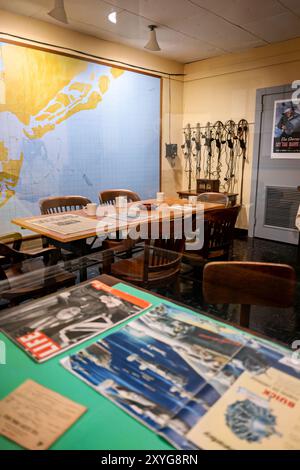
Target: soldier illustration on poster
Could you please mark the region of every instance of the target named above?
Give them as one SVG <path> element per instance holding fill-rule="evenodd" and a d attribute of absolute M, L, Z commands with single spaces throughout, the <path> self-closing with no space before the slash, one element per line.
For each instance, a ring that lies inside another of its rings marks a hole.
<path fill-rule="evenodd" d="M 300 158 L 300 100 L 276 100 L 274 104 L 273 129 L 272 134 L 272 141 L 271 158 Z"/>

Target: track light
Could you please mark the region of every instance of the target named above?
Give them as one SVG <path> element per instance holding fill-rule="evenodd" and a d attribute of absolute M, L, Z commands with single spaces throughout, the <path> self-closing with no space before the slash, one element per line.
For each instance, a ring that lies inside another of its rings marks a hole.
<path fill-rule="evenodd" d="M 143 47 L 146 49 L 152 51 L 159 51 L 161 50 L 157 41 L 156 35 L 156 31 L 154 30 L 158 27 L 155 25 L 149 25 L 150 32 L 149 35 L 149 40 L 145 46 Z"/>
<path fill-rule="evenodd" d="M 112 12 L 108 15 L 108 19 L 111 23 L 116 24 L 117 22 L 117 13 L 118 12 L 114 11 Z"/>
<path fill-rule="evenodd" d="M 54 8 L 47 14 L 52 17 L 58 21 L 68 24 L 68 21 L 64 5 L 64 0 L 55 0 Z"/>

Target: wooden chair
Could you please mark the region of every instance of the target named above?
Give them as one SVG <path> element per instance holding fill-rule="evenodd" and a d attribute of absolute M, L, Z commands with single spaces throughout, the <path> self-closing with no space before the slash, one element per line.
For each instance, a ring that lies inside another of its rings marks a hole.
<path fill-rule="evenodd" d="M 53 292 L 60 288 L 74 285 L 76 277 L 63 269 L 56 265 L 58 259 L 59 251 L 55 247 L 50 247 L 42 249 L 21 251 L 13 248 L 4 243 L 0 243 L 0 256 L 2 261 L 0 265 L 0 298 L 7 300 L 12 306 L 26 300 Z"/>
<path fill-rule="evenodd" d="M 64 212 L 73 210 L 82 209 L 89 203 L 91 203 L 90 199 L 82 196 L 59 196 L 57 197 L 50 197 L 43 199 L 39 202 L 41 214 L 45 215 L 46 214 L 52 214 Z"/>
<path fill-rule="evenodd" d="M 113 205 L 115 204 L 115 198 L 120 196 L 124 196 L 127 197 L 127 201 L 130 203 L 131 202 L 136 202 L 141 200 L 141 199 L 137 193 L 133 191 L 129 190 L 121 189 L 112 189 L 114 190 L 109 190 L 103 191 L 99 193 L 99 200 L 100 204 L 104 204 Z"/>
<path fill-rule="evenodd" d="M 99 193 L 99 200 L 100 204 L 111 205 L 115 205 L 115 198 L 121 196 L 127 197 L 127 203 L 136 202 L 141 200 L 137 193 L 129 190 L 119 189 L 113 190 L 107 190 Z M 127 239 L 121 240 L 118 232 L 115 240 L 109 239 L 105 240 L 102 245 L 103 249 L 116 249 L 126 252 L 128 257 L 132 254 L 132 250 L 137 243 L 133 240 Z"/>
<path fill-rule="evenodd" d="M 178 279 L 181 264 L 182 254 L 166 250 L 153 246 L 145 245 L 143 254 L 132 258 L 119 261 L 113 264 L 111 268 L 111 274 L 127 282 L 149 289 L 152 288 L 171 286 L 175 292 L 178 287 Z"/>
<path fill-rule="evenodd" d="M 199 195 L 197 199 L 198 199 L 199 202 L 203 202 L 216 203 L 224 204 L 225 207 L 228 207 L 229 203 L 229 199 L 228 196 L 222 193 L 212 192 L 207 192 Z"/>
<path fill-rule="evenodd" d="M 0 237 L 0 243 L 2 243 L 6 245 L 12 245 L 15 250 L 19 250 L 21 246 L 22 240 L 22 234 L 18 232 L 10 232 L 12 233 L 1 234 Z"/>
<path fill-rule="evenodd" d="M 60 196 L 58 197 L 51 197 L 43 199 L 39 201 L 40 209 L 42 215 L 62 213 L 64 212 L 82 209 L 88 204 L 91 203 L 90 199 L 82 196 Z M 62 257 L 65 261 L 74 258 L 74 254 L 64 248 L 61 251 Z M 90 251 L 94 245 L 97 240 L 97 237 L 93 237 L 87 245 Z M 43 246 L 47 247 L 49 243 L 47 239 L 43 236 Z"/>
<path fill-rule="evenodd" d="M 296 276 L 295 271 L 290 265 L 256 262 L 213 262 L 208 264 L 204 267 L 203 280 L 203 294 L 206 302 L 212 304 L 241 304 L 240 319 L 240 325 L 244 327 L 249 327 L 251 305 L 266 306 L 280 308 L 287 308 L 293 306 L 296 283 Z"/>
<path fill-rule="evenodd" d="M 183 261 L 194 266 L 203 266 L 206 262 L 216 260 L 228 260 L 230 255 L 230 249 L 231 249 L 234 236 L 234 230 L 237 218 L 240 210 L 240 206 L 235 206 L 222 209 L 218 209 L 213 211 L 208 212 L 205 216 L 204 225 L 204 243 L 202 248 L 198 250 L 193 250 L 193 243 L 188 244 L 187 243 Z"/>
<path fill-rule="evenodd" d="M 2 243 L 6 245 L 11 246 L 16 250 L 20 250 L 22 241 L 22 237 L 21 233 L 17 232 L 10 232 L 12 233 L 8 233 L 2 234 L 0 236 L 0 243 Z M 6 263 L 5 262 L 5 257 L 0 255 L 0 264 Z"/>
<path fill-rule="evenodd" d="M 134 257 L 116 262 L 111 267 L 111 274 L 130 283 L 150 289 L 150 288 L 170 285 L 176 293 L 179 291 L 178 285 L 182 256 L 185 244 L 184 236 L 181 238 L 176 238 L 174 232 L 174 221 L 170 221 L 170 235 L 165 239 L 162 232 L 163 226 L 162 222 L 157 222 L 158 227 L 153 231 L 157 234 L 158 238 L 154 240 L 150 239 L 146 240 L 144 249 L 142 254 Z M 153 229 L 154 225 L 152 221 L 151 227 Z"/>

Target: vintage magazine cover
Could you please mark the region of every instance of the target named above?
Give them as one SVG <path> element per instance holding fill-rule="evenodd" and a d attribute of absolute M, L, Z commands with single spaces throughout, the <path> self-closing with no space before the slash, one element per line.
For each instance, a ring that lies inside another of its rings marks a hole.
<path fill-rule="evenodd" d="M 271 158 L 300 158 L 300 100 L 278 100 L 274 102 L 274 110 L 272 134 L 272 141 Z"/>
<path fill-rule="evenodd" d="M 270 368 L 264 374 L 252 375 L 248 372 L 244 372 L 236 382 L 196 425 L 190 431 L 187 435 L 188 439 L 199 447 L 209 450 L 298 450 L 300 443 L 300 427 L 299 423 L 300 417 L 300 393 L 299 380 L 275 369 Z"/>
<path fill-rule="evenodd" d="M 78 286 L 21 306 L 9 311 L 7 314 L 3 313 L 0 318 L 0 329 L 19 346 L 38 362 L 42 362 L 74 346 L 87 339 L 102 333 L 120 323 L 140 313 L 152 304 L 141 299 L 108 286 L 100 281 L 95 280 Z"/>
<path fill-rule="evenodd" d="M 177 307 L 164 304 L 151 308 L 148 312 L 124 326 L 116 332 L 73 355 L 64 358 L 61 362 L 64 367 L 147 426 L 164 437 L 178 449 L 194 449 L 199 447 L 187 438 L 188 433 L 215 404 L 245 371 L 255 375 L 264 374 L 271 366 L 300 379 L 300 371 L 292 368 L 288 361 L 281 361 L 285 356 L 285 350 L 279 347 L 266 345 L 264 341 L 257 340 L 243 332 L 193 312 L 184 311 Z"/>

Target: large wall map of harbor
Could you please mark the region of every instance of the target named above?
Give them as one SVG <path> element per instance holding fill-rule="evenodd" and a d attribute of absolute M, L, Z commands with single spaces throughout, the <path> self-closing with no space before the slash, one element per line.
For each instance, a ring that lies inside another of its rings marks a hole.
<path fill-rule="evenodd" d="M 98 191 L 110 187 L 130 187 L 145 197 L 151 197 L 159 187 L 160 97 L 160 82 L 158 78 L 88 61 L 26 47 L 0 42 L 0 205 L 1 231 L 10 231 L 14 228 L 9 221 L 16 216 L 28 216 L 39 213 L 38 202 L 41 198 L 56 195 L 81 194 L 97 202 Z M 129 172 L 129 166 L 135 170 Z"/>

